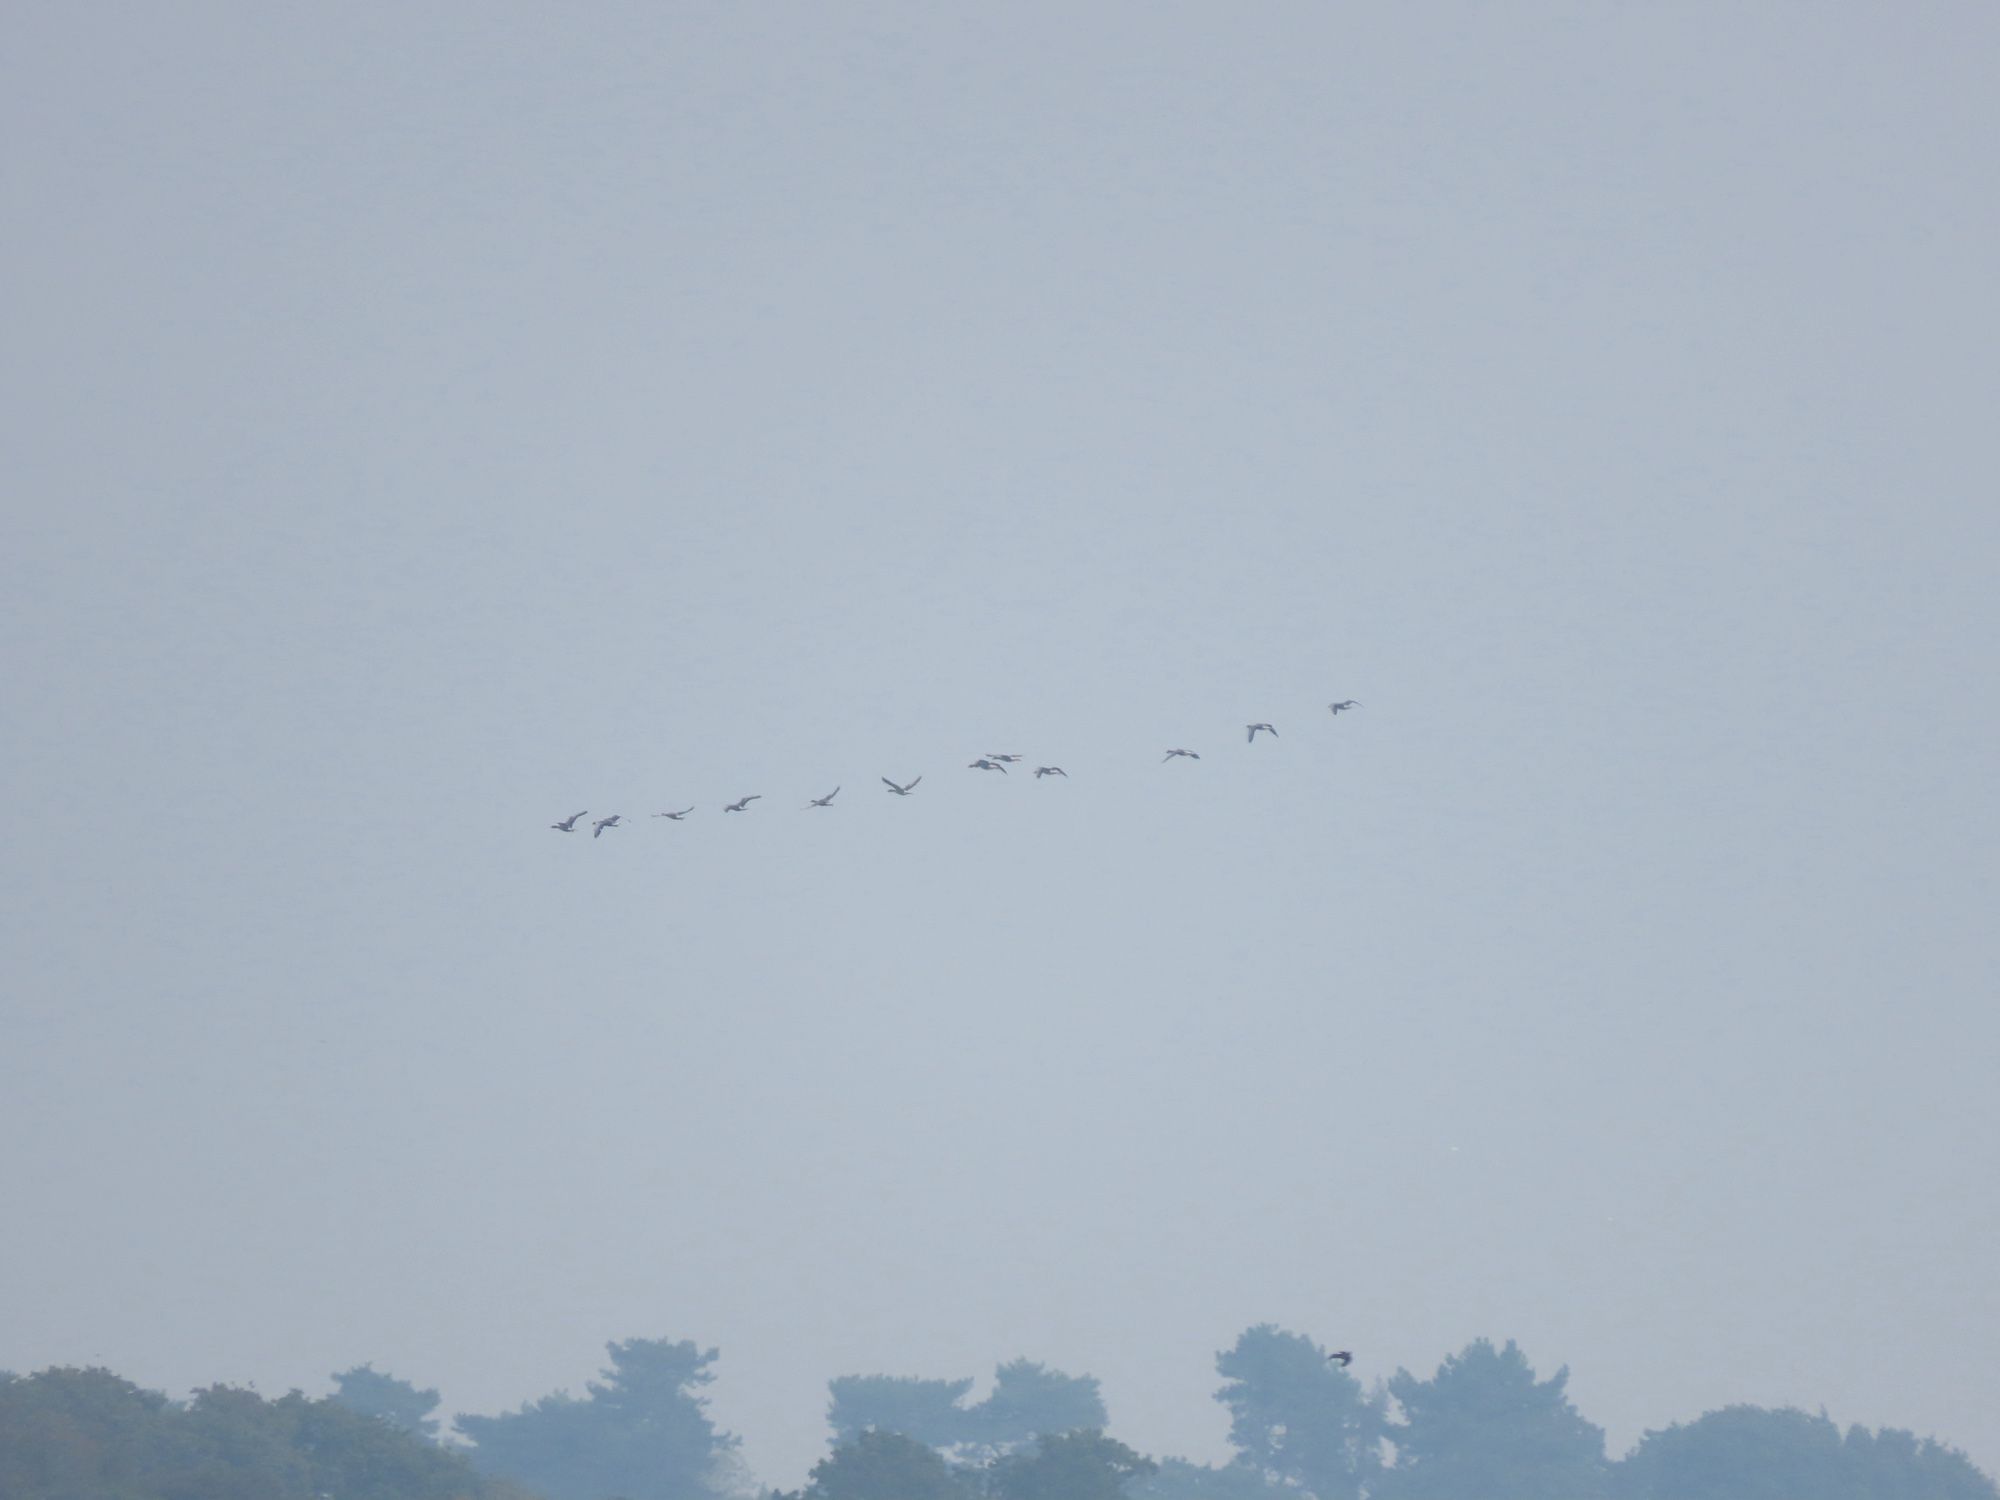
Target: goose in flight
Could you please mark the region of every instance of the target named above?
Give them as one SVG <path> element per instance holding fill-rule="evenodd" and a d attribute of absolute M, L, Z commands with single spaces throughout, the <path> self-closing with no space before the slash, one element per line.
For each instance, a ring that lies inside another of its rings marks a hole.
<path fill-rule="evenodd" d="M 1331 703 L 1329 706 L 1332 713 L 1337 716 L 1340 712 L 1361 706 L 1356 700 L 1344 700 Z"/>
<path fill-rule="evenodd" d="M 744 797 L 733 803 L 725 805 L 723 811 L 728 812 L 744 812 L 750 802 L 761 799 L 761 794 L 753 794 Z"/>
<path fill-rule="evenodd" d="M 997 770 L 1003 774 L 1007 774 L 1007 767 L 999 761 L 989 757 L 982 757 L 969 764 L 967 768 L 976 768 L 986 770 Z"/>
<path fill-rule="evenodd" d="M 550 828 L 568 833 L 575 831 L 576 824 L 588 811 L 584 810 L 576 813 L 564 820 L 550 825 Z"/>
<path fill-rule="evenodd" d="M 1256 733 L 1260 731 L 1270 732 L 1276 738 L 1277 732 L 1272 724 L 1265 722 L 1260 722 L 1248 725 L 1248 742 L 1254 743 Z"/>
<path fill-rule="evenodd" d="M 615 827 L 619 825 L 622 815 L 614 814 L 606 818 L 598 820 L 593 824 L 593 838 L 600 837 L 602 832 L 606 829 Z"/>
<path fill-rule="evenodd" d="M 837 786 L 834 791 L 821 798 L 811 800 L 807 809 L 814 808 L 829 808 L 841 787 Z"/>
<path fill-rule="evenodd" d="M 1170 760 L 1177 757 L 1183 757 L 1195 759 L 1200 759 L 1198 754 L 1190 750 L 1179 748 L 1174 748 L 1167 751 L 1163 760 Z"/>
<path fill-rule="evenodd" d="M 1023 757 L 1019 754 L 988 753 L 986 758 L 998 762 L 1015 763 L 1021 761 Z"/>
<path fill-rule="evenodd" d="M 692 805 L 690 808 L 678 811 L 667 811 L 658 813 L 652 816 L 678 821 L 682 819 L 695 809 Z"/>
<path fill-rule="evenodd" d="M 1328 1357 L 1329 1361 L 1337 1362 L 1343 1370 L 1352 1363 L 1353 1356 L 1350 1351 L 1342 1350 L 1331 1353 Z"/>
<path fill-rule="evenodd" d="M 922 779 L 920 775 L 907 784 L 900 785 L 885 777 L 881 778 L 888 790 L 895 795 L 902 796 L 909 796 Z"/>
<path fill-rule="evenodd" d="M 1058 766 L 1041 766 L 1036 768 L 1034 775 L 1038 779 L 1049 775 L 1061 776 L 1067 779 L 1066 771 Z"/>

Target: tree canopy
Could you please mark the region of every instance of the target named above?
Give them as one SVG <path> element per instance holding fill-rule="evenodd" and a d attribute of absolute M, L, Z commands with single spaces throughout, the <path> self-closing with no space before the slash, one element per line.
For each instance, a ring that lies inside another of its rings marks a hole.
<path fill-rule="evenodd" d="M 1216 1368 L 1227 1381 L 1215 1395 L 1231 1412 L 1230 1439 L 1245 1466 L 1271 1479 L 1324 1500 L 1357 1500 L 1380 1470 L 1384 1401 L 1366 1394 L 1355 1377 L 1329 1361 L 1328 1352 L 1306 1337 L 1264 1323 L 1243 1332 L 1234 1347 L 1217 1355 Z"/>
<path fill-rule="evenodd" d="M 994 1461 L 990 1469 L 991 1489 L 1002 1500 L 1124 1500 L 1127 1482 L 1156 1473 L 1157 1465 L 1094 1428 L 1040 1436 L 1032 1451 L 1013 1452 Z"/>
<path fill-rule="evenodd" d="M 1295 1500 L 1296 1491 L 1267 1474 L 1263 1469 L 1241 1457 L 1220 1466 L 1200 1465 L 1176 1456 L 1159 1459 L 1156 1473 L 1134 1481 L 1127 1492 L 1135 1500 Z"/>
<path fill-rule="evenodd" d="M 967 1438 L 970 1414 L 961 1404 L 973 1385 L 972 1377 L 956 1380 L 878 1375 L 837 1377 L 828 1383 L 831 1396 L 828 1418 L 836 1444 L 847 1444 L 869 1430 L 899 1434 L 934 1449 L 949 1450 Z"/>
<path fill-rule="evenodd" d="M 1570 1403 L 1566 1367 L 1540 1380 L 1517 1345 L 1476 1339 L 1422 1379 L 1403 1369 L 1369 1392 L 1310 1338 L 1262 1323 L 1215 1357 L 1236 1457 L 1220 1466 L 1146 1457 L 1106 1434 L 1099 1382 L 1019 1358 L 999 1366 L 988 1398 L 968 1405 L 973 1381 L 847 1375 L 829 1383 L 836 1444 L 797 1493 L 766 1492 L 765 1500 L 2000 1500 L 2000 1489 L 1960 1451 L 1900 1429 L 1840 1428 L 1824 1415 L 1735 1405 L 1647 1434 L 1621 1462 L 1606 1462 L 1603 1434 Z M 706 1409 L 718 1351 L 662 1339 L 607 1344 L 608 1363 L 578 1396 L 559 1391 L 500 1416 L 460 1416 L 469 1449 L 431 1442 L 439 1396 L 364 1364 L 333 1376 L 337 1394 L 319 1400 L 215 1384 L 178 1401 L 99 1369 L 54 1368 L 23 1377 L 0 1371 L 0 1500 L 726 1500 L 747 1499 L 736 1437 L 718 1430 Z"/>
<path fill-rule="evenodd" d="M 970 1439 L 995 1457 L 1013 1453 L 1042 1438 L 1045 1452 L 1048 1438 L 1082 1429 L 1102 1429 L 1108 1419 L 1096 1378 L 1087 1375 L 1073 1377 L 1022 1357 L 996 1368 L 994 1387 L 987 1399 L 971 1409 Z"/>
<path fill-rule="evenodd" d="M 1429 1381 L 1399 1370 L 1387 1383 L 1401 1410 L 1401 1421 L 1386 1428 L 1396 1453 L 1393 1468 L 1384 1473 L 1375 1493 L 1386 1500 L 1600 1500 L 1609 1484 L 1603 1432 L 1577 1412 L 1566 1396 L 1567 1368 L 1538 1383 L 1526 1358 L 1510 1339 L 1502 1349 L 1481 1338 L 1445 1360 Z"/>
<path fill-rule="evenodd" d="M 839 1377 L 829 1382 L 831 1397 L 828 1418 L 836 1443 L 847 1442 L 866 1430 L 892 1432 L 916 1440 L 964 1463 L 983 1463 L 1023 1448 L 1041 1436 L 1104 1426 L 1107 1419 L 1097 1380 L 1090 1376 L 1071 1376 L 1023 1358 L 996 1367 L 994 1388 L 985 1400 L 970 1406 L 962 1404 L 973 1383 L 971 1378 L 952 1380 L 876 1375 Z"/>
<path fill-rule="evenodd" d="M 438 1422 L 432 1414 L 441 1399 L 436 1389 L 419 1390 L 410 1383 L 374 1369 L 370 1363 L 332 1375 L 336 1388 L 332 1398 L 362 1414 L 379 1418 L 396 1427 L 433 1441 L 437 1438 Z"/>
<path fill-rule="evenodd" d="M 519 1492 L 478 1475 L 466 1461 L 380 1419 L 358 1413 L 334 1399 L 313 1400 L 296 1391 L 272 1401 L 247 1388 L 213 1386 L 178 1404 L 101 1369 L 58 1368 L 0 1383 L 0 1496 L 37 1500 L 315 1500 L 330 1494 L 345 1500 L 499 1500 Z"/>
<path fill-rule="evenodd" d="M 974 1490 L 934 1448 L 914 1438 L 886 1430 L 866 1430 L 841 1445 L 812 1469 L 805 1500 L 974 1500 Z"/>
<path fill-rule="evenodd" d="M 606 1345 L 611 1363 L 582 1399 L 558 1392 L 499 1416 L 460 1416 L 455 1425 L 474 1444 L 473 1461 L 482 1469 L 526 1484 L 554 1500 L 687 1500 L 728 1491 L 732 1482 L 731 1461 L 740 1439 L 717 1431 L 700 1390 L 710 1382 L 718 1350 L 701 1351 L 690 1341 L 635 1339 Z"/>
<path fill-rule="evenodd" d="M 1818 1500 L 2000 1500 L 2000 1489 L 1956 1450 L 1901 1430 L 1850 1427 L 1845 1434 L 1825 1416 L 1737 1404 L 1646 1435 L 1617 1469 L 1616 1488 L 1621 1500 L 1789 1500 L 1798 1495 Z"/>

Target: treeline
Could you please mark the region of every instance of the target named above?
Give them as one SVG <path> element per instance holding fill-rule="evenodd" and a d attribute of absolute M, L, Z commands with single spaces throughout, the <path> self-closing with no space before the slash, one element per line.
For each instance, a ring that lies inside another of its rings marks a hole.
<path fill-rule="evenodd" d="M 465 1457 L 331 1398 L 312 1401 L 296 1391 L 273 1401 L 241 1387 L 215 1386 L 176 1402 L 101 1369 L 56 1368 L 23 1378 L 0 1375 L 0 1500 L 326 1500 L 529 1500 L 517 1486 L 480 1474 Z"/>
<path fill-rule="evenodd" d="M 2000 1500 L 2000 1489 L 1957 1450 L 1901 1430 L 1842 1429 L 1822 1415 L 1736 1406 L 1649 1433 L 1622 1459 L 1607 1456 L 1603 1432 L 1569 1402 L 1566 1368 L 1540 1380 L 1516 1345 L 1476 1340 L 1422 1379 L 1404 1370 L 1368 1388 L 1305 1336 L 1262 1324 L 1216 1357 L 1234 1457 L 1219 1466 L 1142 1455 L 1103 1433 L 1108 1419 L 1097 1381 L 1021 1360 L 1000 1366 L 985 1400 L 969 1402 L 973 1380 L 854 1375 L 830 1382 L 831 1447 L 799 1492 L 756 1491 L 739 1459 L 740 1440 L 714 1426 L 705 1395 L 719 1351 L 643 1338 L 608 1345 L 609 1364 L 580 1396 L 560 1391 L 498 1416 L 458 1416 L 459 1447 L 439 1445 L 438 1394 L 365 1366 L 335 1375 L 335 1394 L 320 1401 L 217 1386 L 178 1403 L 100 1370 L 55 1369 L 24 1378 L 0 1375 L 0 1500 L 618 1500 L 1208 1500 Z"/>

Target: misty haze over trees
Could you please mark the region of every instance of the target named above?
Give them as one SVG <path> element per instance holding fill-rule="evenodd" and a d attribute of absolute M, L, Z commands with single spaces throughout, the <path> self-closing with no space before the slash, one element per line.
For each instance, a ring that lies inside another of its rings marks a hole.
<path fill-rule="evenodd" d="M 1647 1434 L 1622 1460 L 1606 1456 L 1604 1433 L 1568 1400 L 1566 1367 L 1540 1379 L 1516 1344 L 1474 1340 L 1425 1379 L 1404 1370 L 1367 1387 L 1307 1337 L 1266 1324 L 1248 1329 L 1216 1360 L 1234 1457 L 1219 1466 L 1141 1454 L 1105 1434 L 1108 1414 L 1097 1382 L 1020 1358 L 998 1367 L 988 1396 L 971 1402 L 973 1379 L 848 1374 L 829 1382 L 830 1449 L 798 1492 L 759 1491 L 738 1456 L 739 1440 L 710 1420 L 705 1392 L 721 1352 L 684 1341 L 633 1339 L 607 1346 L 609 1364 L 580 1396 L 557 1391 L 507 1413 L 456 1417 L 457 1442 L 441 1441 L 437 1394 L 366 1364 L 334 1375 L 331 1396 L 265 1398 L 249 1389 L 215 1385 L 177 1402 L 99 1369 L 51 1369 L 26 1377 L 0 1372 L 0 1500 L 608 1500 L 1226 1500 L 2000 1500 L 2000 1489 L 1956 1449 L 1902 1430 L 1839 1427 L 1824 1415 L 1735 1405 Z"/>

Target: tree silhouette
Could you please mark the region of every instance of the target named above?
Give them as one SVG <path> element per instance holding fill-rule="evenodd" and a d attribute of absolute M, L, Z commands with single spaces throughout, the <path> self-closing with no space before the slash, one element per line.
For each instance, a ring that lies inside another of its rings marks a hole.
<path fill-rule="evenodd" d="M 1157 1473 L 1134 1481 L 1127 1490 L 1133 1500 L 1295 1500 L 1297 1490 L 1269 1476 L 1266 1471 L 1242 1457 L 1221 1466 L 1199 1465 L 1175 1456 L 1159 1459 Z"/>
<path fill-rule="evenodd" d="M 1245 1464 L 1271 1479 L 1324 1500 L 1357 1500 L 1380 1469 L 1384 1403 L 1379 1396 L 1368 1397 L 1351 1374 L 1329 1362 L 1327 1351 L 1301 1335 L 1265 1323 L 1244 1331 L 1233 1348 L 1216 1356 L 1216 1368 L 1228 1381 L 1216 1394 L 1231 1412 L 1230 1439 Z"/>
<path fill-rule="evenodd" d="M 887 1431 L 865 1430 L 814 1466 L 804 1495 L 806 1500 L 973 1500 L 973 1492 L 958 1473 L 933 1448 L 913 1438 Z"/>
<path fill-rule="evenodd" d="M 1402 1410 L 1402 1421 L 1386 1431 L 1396 1450 L 1395 1467 L 1384 1475 L 1377 1491 L 1382 1500 L 1600 1500 L 1609 1485 L 1602 1430 L 1581 1417 L 1566 1397 L 1567 1367 L 1539 1384 L 1524 1355 L 1511 1340 L 1500 1350 L 1482 1338 L 1444 1361 L 1428 1382 L 1400 1370 L 1387 1384 Z"/>
<path fill-rule="evenodd" d="M 478 1476 L 464 1458 L 330 1398 L 315 1401 L 296 1391 L 272 1401 L 245 1387 L 212 1386 L 177 1404 L 102 1370 L 55 1369 L 0 1384 L 0 1498 L 27 1500 L 312 1500 L 331 1495 L 344 1500 L 496 1500 L 516 1494 L 509 1486 Z"/>
<path fill-rule="evenodd" d="M 1071 1376 L 1023 1358 L 996 1367 L 994 1388 L 985 1400 L 969 1407 L 961 1403 L 973 1384 L 972 1379 L 950 1380 L 881 1376 L 841 1376 L 829 1382 L 831 1397 L 828 1420 L 839 1443 L 868 1430 L 895 1432 L 925 1444 L 964 1464 L 983 1464 L 1026 1447 L 1040 1436 L 1103 1426 L 1107 1417 L 1095 1377 Z"/>
<path fill-rule="evenodd" d="M 1692 1422 L 1648 1432 L 1616 1470 L 1613 1483 L 1621 1500 L 1787 1500 L 1806 1494 L 1817 1500 L 2000 1500 L 2000 1489 L 1956 1450 L 1893 1428 L 1874 1433 L 1857 1426 L 1843 1434 L 1831 1420 L 1794 1409 L 1771 1410 L 1739 1404 L 1706 1414 Z"/>
<path fill-rule="evenodd" d="M 1081 1429 L 1101 1429 L 1108 1419 L 1096 1378 L 1087 1375 L 1074 1377 L 1022 1358 L 997 1367 L 993 1392 L 970 1411 L 970 1440 L 990 1457 L 999 1457 L 1022 1449 L 1034 1440 Z"/>
<path fill-rule="evenodd" d="M 828 1418 L 836 1443 L 849 1443 L 868 1430 L 900 1434 L 935 1449 L 948 1450 L 966 1439 L 971 1425 L 968 1410 L 960 1404 L 974 1383 L 970 1377 L 958 1380 L 852 1375 L 837 1377 L 828 1383 L 831 1396 Z"/>
<path fill-rule="evenodd" d="M 410 1383 L 373 1369 L 371 1363 L 332 1375 L 336 1388 L 333 1399 L 362 1414 L 379 1418 L 398 1428 L 432 1441 L 437 1438 L 438 1422 L 431 1414 L 440 1402 L 440 1395 L 436 1389 L 419 1390 Z"/>
<path fill-rule="evenodd" d="M 551 1500 L 604 1500 L 609 1495 L 634 1500 L 687 1500 L 729 1488 L 731 1460 L 740 1440 L 717 1431 L 698 1392 L 714 1378 L 708 1368 L 718 1356 L 718 1350 L 701 1351 L 691 1342 L 637 1339 L 606 1345 L 611 1363 L 582 1399 L 558 1392 L 500 1416 L 460 1416 L 455 1425 L 474 1443 L 473 1460 L 488 1472 L 503 1475 L 544 1493 Z"/>
<path fill-rule="evenodd" d="M 1032 1452 L 1017 1452 L 996 1460 L 989 1470 L 992 1489 L 1001 1500 L 1125 1500 L 1126 1483 L 1155 1473 L 1157 1466 L 1122 1443 L 1108 1438 L 1095 1428 L 1039 1437 Z"/>

